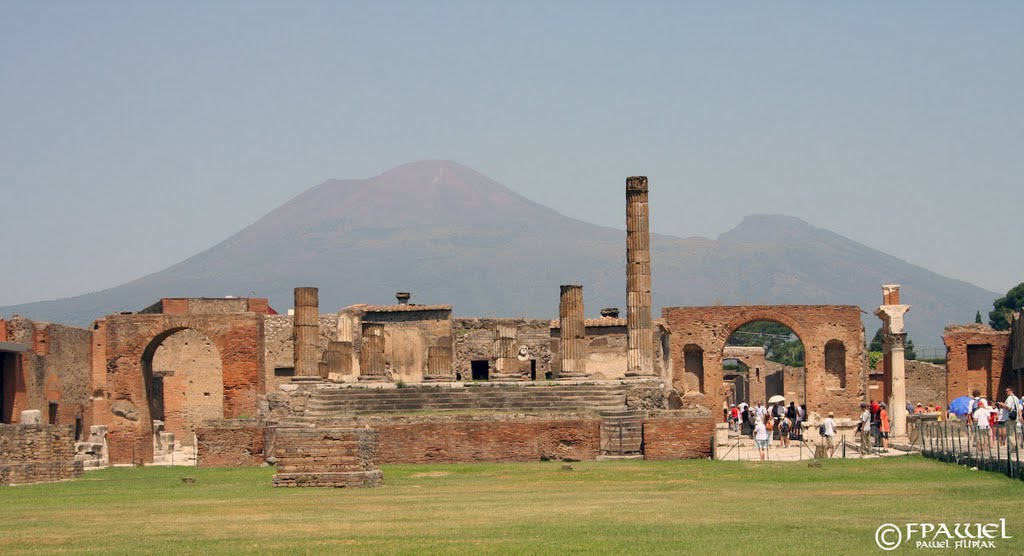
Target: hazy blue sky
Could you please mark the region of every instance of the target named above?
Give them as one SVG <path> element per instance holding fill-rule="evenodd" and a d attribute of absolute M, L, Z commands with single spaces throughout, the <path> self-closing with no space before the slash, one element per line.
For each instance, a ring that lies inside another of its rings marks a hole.
<path fill-rule="evenodd" d="M 788 213 L 946 275 L 1002 292 L 1024 279 L 1020 239 L 1024 221 L 1024 2 L 705 2 L 240 2 L 5 2 L 0 4 L 0 203 L 3 240 L 0 304 L 34 301 L 109 287 L 163 268 L 214 244 L 300 192 L 329 178 L 364 178 L 409 161 L 439 157 L 464 163 L 540 203 L 589 222 L 623 227 L 623 177 L 643 173 L 652 179 L 652 227 L 656 232 L 716 237 L 750 213 Z"/>

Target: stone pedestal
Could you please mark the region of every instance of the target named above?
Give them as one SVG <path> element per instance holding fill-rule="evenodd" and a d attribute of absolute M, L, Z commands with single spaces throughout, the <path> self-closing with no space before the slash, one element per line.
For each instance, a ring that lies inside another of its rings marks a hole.
<path fill-rule="evenodd" d="M 576 380 L 585 378 L 589 376 L 586 369 L 587 361 L 587 346 L 583 294 L 582 285 L 562 285 L 560 291 L 560 298 L 559 311 L 561 370 L 558 376 L 558 380 Z"/>
<path fill-rule="evenodd" d="M 275 454 L 278 461 L 277 472 L 273 478 L 273 485 L 279 487 L 373 487 L 381 484 L 383 476 L 374 461 L 378 440 L 377 431 L 367 428 L 279 428 L 276 433 Z"/>
<path fill-rule="evenodd" d="M 653 328 L 651 313 L 652 300 L 651 289 L 651 270 L 648 198 L 648 179 L 642 175 L 627 178 L 626 188 L 627 266 L 627 360 L 626 377 L 644 380 L 657 379 L 654 368 Z"/>

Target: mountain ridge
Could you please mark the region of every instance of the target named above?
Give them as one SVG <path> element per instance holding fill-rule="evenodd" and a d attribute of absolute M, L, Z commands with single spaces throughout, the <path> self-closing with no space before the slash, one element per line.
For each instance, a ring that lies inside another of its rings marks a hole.
<path fill-rule="evenodd" d="M 226 239 L 176 264 L 113 288 L 62 299 L 1 307 L 0 314 L 18 313 L 33 318 L 82 325 L 112 312 L 141 309 L 160 297 L 246 295 L 254 292 L 281 309 L 291 306 L 291 287 L 317 284 L 321 289 L 321 310 L 329 313 L 349 304 L 389 302 L 395 290 L 413 291 L 415 302 L 454 304 L 457 316 L 528 316 L 545 319 L 557 313 L 558 284 L 583 282 L 588 315 L 605 306 L 625 305 L 625 231 L 567 217 L 519 194 L 480 173 L 451 161 L 433 160 L 405 164 L 368 179 L 331 179 L 304 191 Z M 652 267 L 655 307 L 679 305 L 746 304 L 854 304 L 869 312 L 879 303 L 882 283 L 902 283 L 912 310 L 907 325 L 919 345 L 938 345 L 943 325 L 972 318 L 976 310 L 986 308 L 997 295 L 970 284 L 942 276 L 790 215 L 750 215 L 716 239 L 652 234 Z"/>

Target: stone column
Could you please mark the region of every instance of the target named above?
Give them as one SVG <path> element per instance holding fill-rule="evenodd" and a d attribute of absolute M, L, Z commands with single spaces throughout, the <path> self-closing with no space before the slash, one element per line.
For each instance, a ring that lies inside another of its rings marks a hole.
<path fill-rule="evenodd" d="M 526 379 L 521 371 L 516 349 L 517 326 L 505 324 L 496 324 L 494 331 L 494 354 L 495 360 L 494 367 L 495 371 L 488 379 L 495 381 L 517 381 Z"/>
<path fill-rule="evenodd" d="M 338 341 L 351 343 L 355 341 L 354 326 L 355 317 L 343 313 L 339 315 L 338 326 Z"/>
<path fill-rule="evenodd" d="M 455 380 L 453 367 L 452 350 L 451 346 L 429 346 L 427 349 L 428 353 L 427 360 L 427 372 L 424 377 L 424 381 L 443 381 L 450 382 Z"/>
<path fill-rule="evenodd" d="M 559 313 L 561 368 L 558 378 L 566 380 L 582 379 L 588 376 L 586 369 L 587 355 L 587 345 L 585 323 L 583 293 L 581 285 L 561 285 L 560 296 Z"/>
<path fill-rule="evenodd" d="M 368 323 L 364 322 L 362 326 L 362 343 L 360 355 L 360 367 L 361 375 L 357 378 L 361 381 L 381 381 L 386 380 L 386 373 L 384 335 L 384 325 L 379 323 Z"/>
<path fill-rule="evenodd" d="M 910 310 L 910 306 L 900 303 L 900 285 L 883 285 L 883 304 L 874 312 L 883 322 L 885 376 L 889 379 L 888 390 L 891 394 L 887 400 L 891 425 L 890 436 L 902 443 L 908 440 L 907 428 L 905 358 L 904 348 L 906 339 L 904 324 L 904 315 Z"/>
<path fill-rule="evenodd" d="M 891 355 L 892 375 L 892 394 L 889 405 L 891 420 L 891 437 L 902 440 L 908 437 L 907 423 L 905 367 L 905 347 L 906 333 L 889 334 L 887 341 L 887 349 Z"/>
<path fill-rule="evenodd" d="M 335 379 L 352 374 L 352 367 L 353 347 L 351 342 L 331 341 L 324 355 L 324 361 L 327 367 L 325 378 L 333 374 Z"/>
<path fill-rule="evenodd" d="M 294 303 L 293 326 L 294 333 L 293 360 L 296 377 L 320 377 L 318 362 L 320 360 L 317 347 L 319 332 L 318 297 L 318 289 L 314 287 L 300 287 L 294 289 Z"/>
<path fill-rule="evenodd" d="M 626 182 L 627 272 L 627 363 L 626 376 L 631 378 L 646 379 L 656 379 L 654 368 L 654 353 L 651 308 L 652 304 L 648 198 L 648 181 L 646 176 L 628 177 Z"/>

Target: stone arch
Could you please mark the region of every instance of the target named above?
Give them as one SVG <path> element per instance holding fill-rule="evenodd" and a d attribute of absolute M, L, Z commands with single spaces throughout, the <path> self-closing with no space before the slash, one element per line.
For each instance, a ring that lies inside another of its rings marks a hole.
<path fill-rule="evenodd" d="M 120 314 L 106 317 L 106 372 L 110 417 L 108 428 L 108 445 L 111 463 L 147 463 L 153 460 L 151 407 L 153 379 L 152 359 L 160 345 L 171 336 L 186 329 L 195 331 L 207 337 L 220 355 L 222 372 L 224 418 L 256 415 L 258 408 L 258 395 L 264 390 L 262 315 L 248 312 L 228 314 Z"/>
<path fill-rule="evenodd" d="M 845 389 L 847 383 L 846 346 L 841 340 L 833 339 L 826 342 L 824 349 L 825 377 L 825 384 L 826 388 L 837 389 Z"/>
<path fill-rule="evenodd" d="M 209 336 L 195 329 L 184 327 L 176 327 L 157 335 L 143 352 L 142 367 L 143 377 L 146 382 L 148 407 L 151 419 L 164 421 L 164 431 L 175 434 L 175 443 L 184 446 L 194 446 L 195 429 L 205 420 L 224 419 L 224 395 L 223 364 L 219 350 Z"/>
<path fill-rule="evenodd" d="M 774 361 L 766 361 L 764 350 L 753 366 L 751 361 L 745 361 L 751 369 L 748 386 L 749 403 L 765 402 L 775 395 L 783 395 L 786 400 L 802 404 L 807 402 L 806 372 L 801 371 L 798 376 L 791 376 L 789 381 L 785 377 L 788 369 L 792 369 Z M 727 357 L 727 352 L 736 348 L 727 344 L 728 340 L 743 326 L 757 322 L 772 322 L 786 327 L 794 334 L 803 347 L 804 355 L 804 369 L 806 369 L 809 352 L 808 345 L 801 333 L 803 326 L 796 320 L 782 311 L 761 309 L 746 312 L 730 321 L 726 326 L 727 333 L 723 342 L 723 357 Z"/>

